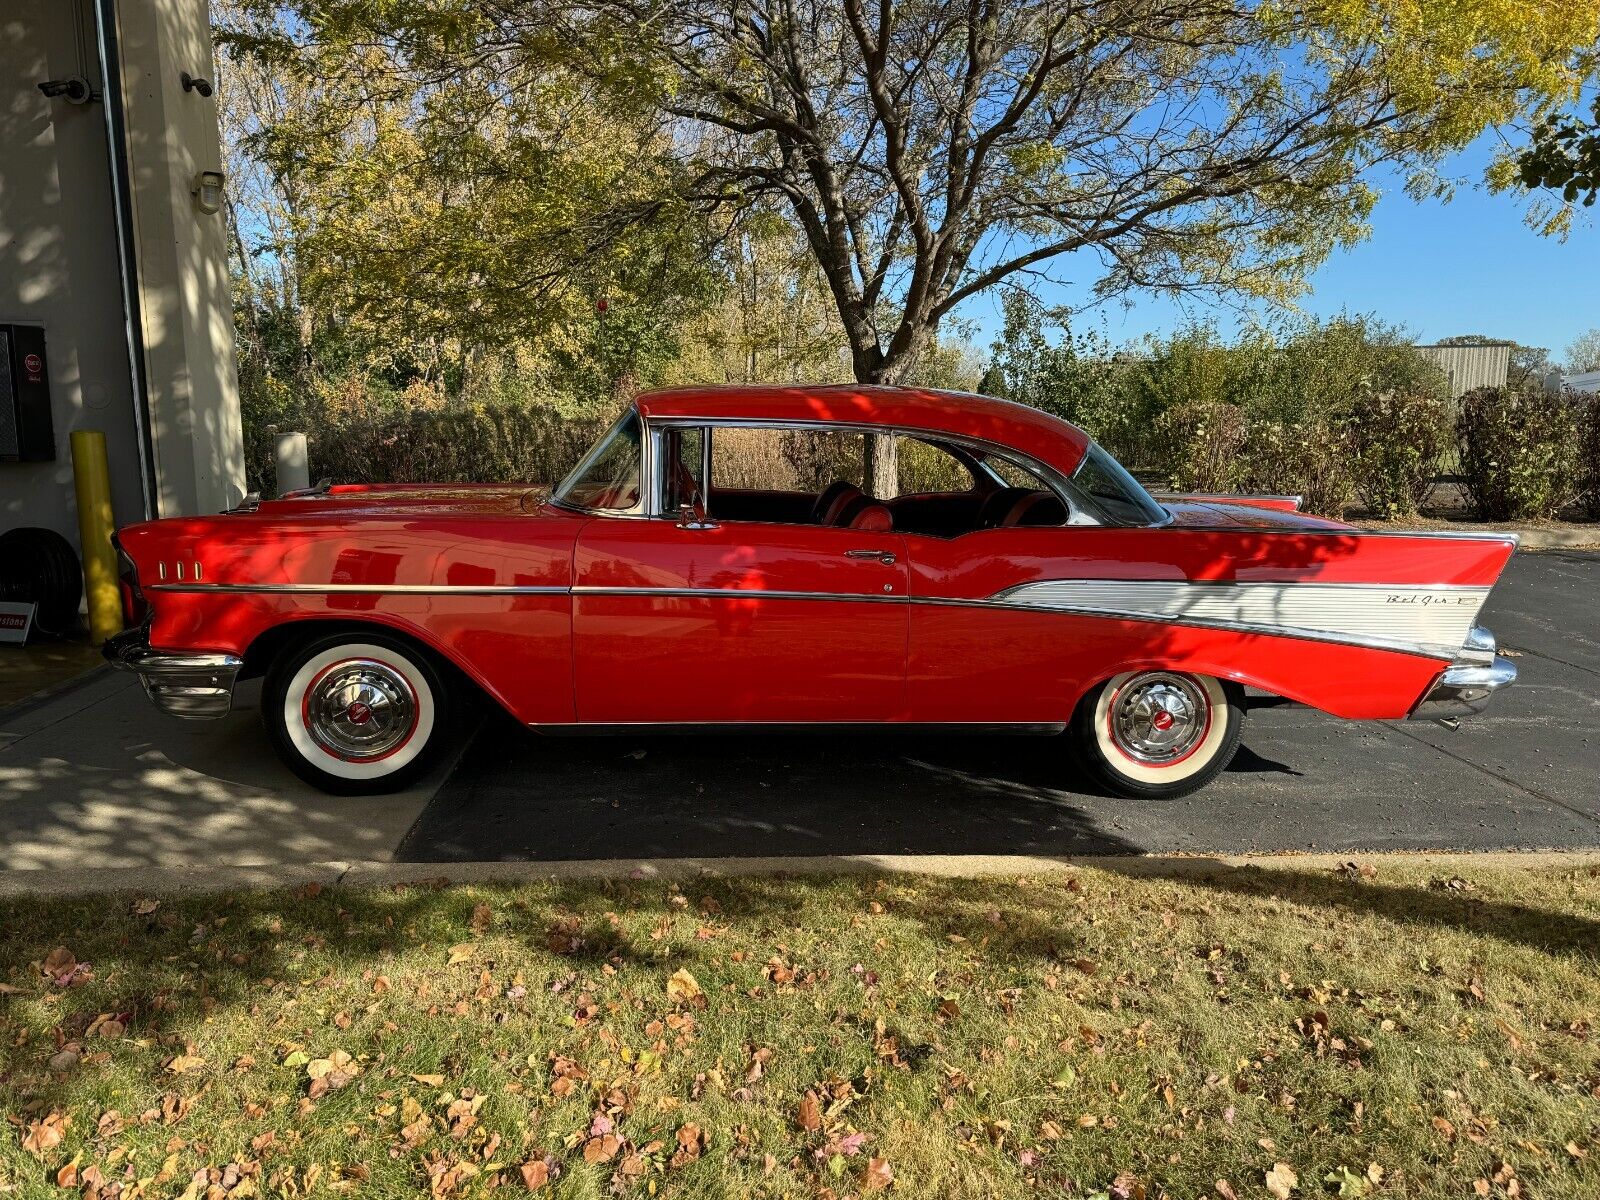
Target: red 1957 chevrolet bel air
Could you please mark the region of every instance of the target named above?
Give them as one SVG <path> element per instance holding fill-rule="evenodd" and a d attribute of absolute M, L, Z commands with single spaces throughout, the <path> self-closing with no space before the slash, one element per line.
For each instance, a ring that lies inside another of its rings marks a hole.
<path fill-rule="evenodd" d="M 1200 787 L 1226 766 L 1239 743 L 1246 685 L 1347 718 L 1455 717 L 1475 712 L 1516 674 L 1475 618 L 1515 547 L 1512 536 L 1369 532 L 1299 513 L 1297 497 L 1165 496 L 1158 501 L 1078 428 L 1034 409 L 985 397 L 890 387 L 689 388 L 641 395 L 551 495 L 519 486 L 325 486 L 215 516 L 160 520 L 123 529 L 118 538 L 128 630 L 106 646 L 110 660 L 138 674 L 158 707 L 183 718 L 225 716 L 237 679 L 263 674 L 262 711 L 270 740 L 295 773 L 330 792 L 380 792 L 403 787 L 445 749 L 455 713 L 478 692 L 535 730 L 837 726 L 1004 728 L 1057 734 L 1100 785 L 1126 797 L 1173 797 Z M 901 494 L 881 499 L 862 491 L 860 446 L 867 433 L 901 438 Z"/>

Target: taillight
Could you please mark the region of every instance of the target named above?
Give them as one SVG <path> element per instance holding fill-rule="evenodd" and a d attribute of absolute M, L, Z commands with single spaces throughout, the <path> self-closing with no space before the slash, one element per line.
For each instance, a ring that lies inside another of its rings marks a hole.
<path fill-rule="evenodd" d="M 119 580 L 119 588 L 125 625 L 129 628 L 135 628 L 144 624 L 150 614 L 148 603 L 139 585 L 137 567 L 131 557 L 118 544 L 117 553 Z"/>

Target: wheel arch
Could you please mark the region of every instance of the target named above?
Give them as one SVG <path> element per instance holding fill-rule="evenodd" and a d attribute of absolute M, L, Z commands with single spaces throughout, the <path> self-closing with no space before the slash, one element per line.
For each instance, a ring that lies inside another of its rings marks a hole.
<path fill-rule="evenodd" d="M 1345 719 L 1402 719 L 1446 664 L 1430 658 L 1376 648 L 1276 637 L 1249 637 L 1226 647 L 1189 650 L 1178 646 L 1097 664 L 1074 701 L 1074 711 L 1108 680 L 1126 672 L 1162 670 L 1212 677 L 1241 688 L 1250 688 Z"/>
<path fill-rule="evenodd" d="M 503 698 L 475 671 L 460 661 L 435 639 L 412 626 L 376 617 L 360 618 L 310 615 L 285 619 L 261 631 L 244 650 L 240 679 L 265 675 L 271 660 L 298 644 L 333 634 L 348 634 L 354 637 L 381 634 L 397 639 L 428 659 L 433 666 L 464 694 L 489 700 L 501 708 L 510 711 Z"/>

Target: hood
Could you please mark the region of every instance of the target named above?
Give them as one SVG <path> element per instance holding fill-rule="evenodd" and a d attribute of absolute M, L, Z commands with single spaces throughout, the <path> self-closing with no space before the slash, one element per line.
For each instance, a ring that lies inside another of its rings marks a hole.
<path fill-rule="evenodd" d="M 1257 507 L 1242 503 L 1214 503 L 1175 500 L 1162 500 L 1163 505 L 1173 516 L 1173 525 L 1190 528 L 1275 530 L 1279 531 L 1300 529 L 1343 530 L 1354 528 L 1345 523 L 1278 508 Z"/>
<path fill-rule="evenodd" d="M 261 502 L 256 511 L 263 515 L 291 518 L 314 514 L 401 516 L 423 513 L 434 515 L 453 513 L 492 515 L 535 512 L 549 495 L 548 487 L 518 484 L 341 484 L 322 489 L 291 493 L 280 499 Z"/>

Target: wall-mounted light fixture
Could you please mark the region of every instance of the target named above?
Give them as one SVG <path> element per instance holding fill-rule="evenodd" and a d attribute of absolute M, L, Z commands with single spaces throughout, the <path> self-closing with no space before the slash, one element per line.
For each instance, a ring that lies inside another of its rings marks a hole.
<path fill-rule="evenodd" d="M 87 79 L 81 75 L 72 75 L 64 78 L 45 81 L 38 84 L 39 89 L 46 97 L 63 99 L 70 103 L 80 105 L 88 103 L 93 97 L 93 91 Z"/>
<path fill-rule="evenodd" d="M 219 211 L 222 206 L 225 177 L 221 171 L 200 171 L 196 176 L 191 190 L 198 208 L 202 213 L 213 214 Z"/>

